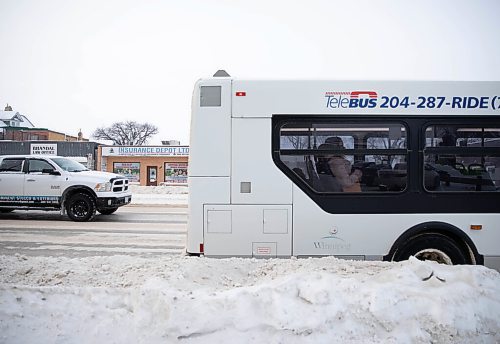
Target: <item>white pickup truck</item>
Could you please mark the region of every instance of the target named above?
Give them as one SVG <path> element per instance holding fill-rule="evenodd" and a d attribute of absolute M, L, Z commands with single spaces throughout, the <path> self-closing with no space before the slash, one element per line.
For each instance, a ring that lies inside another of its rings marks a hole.
<path fill-rule="evenodd" d="M 106 216 L 116 211 L 119 207 L 130 203 L 132 197 L 128 181 L 124 176 L 105 172 L 91 171 L 76 161 L 64 157 L 33 155 L 12 155 L 10 156 L 0 156 L 0 212 L 9 212 L 17 209 L 60 210 L 62 214 L 66 213 L 73 221 L 89 221 L 93 219 L 97 211 Z"/>

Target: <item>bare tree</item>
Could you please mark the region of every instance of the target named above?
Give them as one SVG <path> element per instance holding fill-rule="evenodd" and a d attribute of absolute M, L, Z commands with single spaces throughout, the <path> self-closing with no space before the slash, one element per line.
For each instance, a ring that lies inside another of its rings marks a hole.
<path fill-rule="evenodd" d="M 92 135 L 96 139 L 108 140 L 113 141 L 113 145 L 144 145 L 150 138 L 158 133 L 158 127 L 148 123 L 141 124 L 134 121 L 127 121 L 125 122 L 115 122 L 109 127 L 96 129 Z"/>
<path fill-rule="evenodd" d="M 286 136 L 286 137 L 291 145 L 294 149 L 307 149 L 307 137 L 299 136 Z"/>

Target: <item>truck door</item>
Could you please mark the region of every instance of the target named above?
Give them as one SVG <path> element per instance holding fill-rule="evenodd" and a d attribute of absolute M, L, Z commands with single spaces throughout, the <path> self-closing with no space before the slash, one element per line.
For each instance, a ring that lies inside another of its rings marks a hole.
<path fill-rule="evenodd" d="M 53 206 L 58 204 L 60 200 L 63 178 L 56 168 L 47 161 L 43 159 L 29 159 L 28 164 L 27 173 L 25 178 L 24 193 L 25 198 L 33 205 L 37 206 Z"/>
<path fill-rule="evenodd" d="M 4 206 L 13 205 L 17 205 L 23 202 L 25 173 L 24 172 L 25 158 L 4 158 L 0 164 L 0 205 Z"/>

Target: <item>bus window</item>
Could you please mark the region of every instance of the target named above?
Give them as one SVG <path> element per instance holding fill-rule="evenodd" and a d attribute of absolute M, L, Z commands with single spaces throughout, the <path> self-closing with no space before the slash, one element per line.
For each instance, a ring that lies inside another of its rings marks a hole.
<path fill-rule="evenodd" d="M 366 193 L 395 192 L 403 192 L 407 186 L 407 143 L 405 126 L 399 123 L 353 123 L 349 122 L 337 123 L 312 122 L 304 123 L 290 122 L 282 125 L 280 132 L 280 159 L 292 174 L 297 184 L 304 185 L 318 193 L 349 193 L 362 192 Z"/>
<path fill-rule="evenodd" d="M 425 183 L 426 190 L 440 192 L 498 192 L 500 188 L 500 128 L 484 127 L 471 127 L 456 125 L 435 125 L 425 128 L 426 138 L 424 155 L 425 165 L 425 176 L 433 175 L 436 182 L 429 184 Z"/>

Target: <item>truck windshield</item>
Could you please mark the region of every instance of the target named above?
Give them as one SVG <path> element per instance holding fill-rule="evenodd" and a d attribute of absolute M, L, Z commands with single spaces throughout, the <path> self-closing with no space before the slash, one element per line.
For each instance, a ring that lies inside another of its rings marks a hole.
<path fill-rule="evenodd" d="M 52 158 L 51 160 L 55 162 L 59 167 L 66 171 L 71 172 L 76 172 L 87 171 L 88 169 L 83 165 L 73 160 L 65 158 Z"/>

